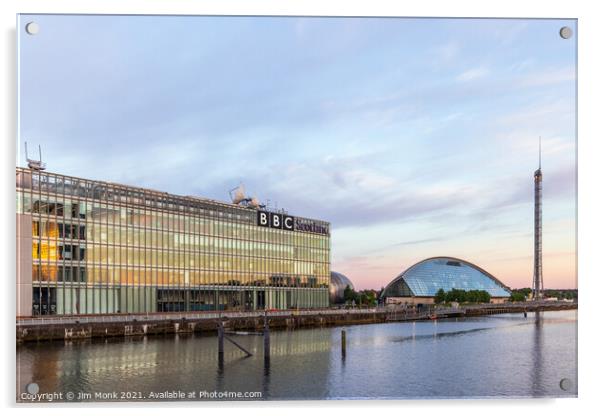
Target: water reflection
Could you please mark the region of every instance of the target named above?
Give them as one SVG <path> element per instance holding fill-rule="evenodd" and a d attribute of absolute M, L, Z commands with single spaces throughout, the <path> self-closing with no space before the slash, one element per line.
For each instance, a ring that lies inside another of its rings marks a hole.
<path fill-rule="evenodd" d="M 535 316 L 533 334 L 533 349 L 532 354 L 533 364 L 531 372 L 533 380 L 532 381 L 532 387 L 531 394 L 535 397 L 540 397 L 544 395 L 545 391 L 542 384 L 542 371 L 543 373 L 542 358 L 543 353 L 542 346 L 543 317 L 539 312 L 535 312 Z"/>
<path fill-rule="evenodd" d="M 264 337 L 260 335 L 228 335 L 254 355 L 248 358 L 235 346 L 225 342 L 223 359 L 219 360 L 217 336 L 165 336 L 80 342 L 27 344 L 17 348 L 20 389 L 33 380 L 40 385 L 40 392 L 65 391 L 105 392 L 110 391 L 137 391 L 146 392 L 179 389 L 186 391 L 259 391 L 267 399 L 371 398 L 436 397 L 545 396 L 575 395 L 577 391 L 565 392 L 559 389 L 559 380 L 566 377 L 576 380 L 576 312 L 543 313 L 533 319 L 524 319 L 522 314 L 449 320 L 352 326 L 346 328 L 346 354 L 342 354 L 341 327 L 271 332 L 269 355 L 265 355 Z"/>
<path fill-rule="evenodd" d="M 270 396 L 270 360 L 269 355 L 265 354 L 264 355 L 264 369 L 263 374 L 262 387 L 263 397 L 265 398 L 269 398 Z"/>

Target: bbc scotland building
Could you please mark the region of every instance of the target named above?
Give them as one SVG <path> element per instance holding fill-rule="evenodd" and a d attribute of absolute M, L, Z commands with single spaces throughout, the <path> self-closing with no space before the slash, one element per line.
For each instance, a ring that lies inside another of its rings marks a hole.
<path fill-rule="evenodd" d="M 330 226 L 328 222 L 190 196 L 178 196 L 152 190 L 67 176 L 29 168 L 16 168 L 17 226 L 17 316 L 148 313 L 159 312 L 219 310 L 250 310 L 327 307 L 329 303 L 330 259 Z"/>

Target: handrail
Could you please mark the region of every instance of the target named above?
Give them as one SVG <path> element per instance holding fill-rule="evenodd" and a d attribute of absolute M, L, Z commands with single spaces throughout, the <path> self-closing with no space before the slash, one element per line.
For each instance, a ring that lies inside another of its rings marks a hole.
<path fill-rule="evenodd" d="M 16 319 L 16 326 L 64 324 L 78 324 L 117 322 L 142 322 L 172 320 L 203 320 L 260 317 L 265 316 L 274 317 L 321 315 L 369 314 L 384 313 L 404 313 L 416 315 L 435 313 L 439 314 L 454 313 L 463 313 L 475 309 L 484 310 L 482 309 L 492 310 L 507 309 L 518 310 L 530 308 L 534 306 L 571 306 L 576 307 L 577 303 L 569 303 L 561 301 L 554 302 L 544 301 L 531 301 L 529 302 L 522 302 L 491 304 L 463 305 L 456 308 L 431 305 L 425 310 L 406 309 L 393 305 L 368 308 L 344 309 L 333 308 L 323 309 L 296 309 L 261 311 L 217 311 L 195 312 L 166 312 L 140 314 L 65 316 L 48 316 L 20 318 Z"/>
<path fill-rule="evenodd" d="M 384 309 L 374 308 L 367 308 L 365 309 L 324 309 L 300 310 L 252 311 L 232 311 L 208 312 L 196 313 L 192 312 L 186 313 L 148 313 L 143 315 L 139 314 L 117 315 L 72 316 L 58 317 L 17 318 L 16 322 L 17 326 L 21 326 L 41 324 L 78 324 L 116 322 L 137 322 L 167 320 L 207 320 L 225 318 L 260 317 L 266 315 L 270 317 L 299 316 L 313 315 L 358 314 L 384 312 Z"/>

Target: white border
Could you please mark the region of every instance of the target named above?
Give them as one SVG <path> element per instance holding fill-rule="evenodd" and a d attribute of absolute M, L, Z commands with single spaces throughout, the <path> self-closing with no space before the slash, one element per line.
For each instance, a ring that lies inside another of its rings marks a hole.
<path fill-rule="evenodd" d="M 301 414 L 318 411 L 333 412 L 335 407 L 344 407 L 341 412 L 357 414 L 389 412 L 417 412 L 432 411 L 442 414 L 506 414 L 513 411 L 544 412 L 551 414 L 577 414 L 591 409 L 596 404 L 599 368 L 599 343 L 596 301 L 601 293 L 599 252 L 601 231 L 600 224 L 600 154 L 600 75 L 602 71 L 599 42 L 602 38 L 602 16 L 594 6 L 597 2 L 551 1 L 472 1 L 468 0 L 399 2 L 343 0 L 272 1 L 136 0 L 107 0 L 100 2 L 78 0 L 28 1 L 4 0 L 0 3 L 3 40 L 1 58 L 3 99 L 0 104 L 2 135 L 0 186 L 2 201 L 0 205 L 0 262 L 3 266 L 2 281 L 2 356 L 5 360 L 1 389 L 4 406 L 14 406 L 15 389 L 14 298 L 14 268 L 15 259 L 14 236 L 14 177 L 16 125 L 16 83 L 15 32 L 16 13 L 179 14 L 324 15 L 484 17 L 541 17 L 578 18 L 579 54 L 579 157 L 578 161 L 579 185 L 579 259 L 580 318 L 579 325 L 579 399 L 547 400 L 477 400 L 382 402 L 367 401 L 353 402 L 286 402 L 232 404 L 208 403 L 193 412 L 222 412 L 229 409 L 226 413 Z M 54 406 L 37 410 L 46 414 L 81 413 L 81 409 L 65 406 Z M 157 404 L 143 412 L 151 414 L 165 414 L 163 407 L 192 407 L 194 403 L 165 405 Z M 107 405 L 87 406 L 86 414 L 105 414 Z M 184 412 L 183 408 L 174 411 Z"/>

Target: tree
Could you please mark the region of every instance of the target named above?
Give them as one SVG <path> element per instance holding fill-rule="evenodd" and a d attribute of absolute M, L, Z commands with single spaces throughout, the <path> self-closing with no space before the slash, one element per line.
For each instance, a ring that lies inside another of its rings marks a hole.
<path fill-rule="evenodd" d="M 446 302 L 452 302 L 456 301 L 457 302 L 462 303 L 467 301 L 466 296 L 467 296 L 467 292 L 463 290 L 453 288 L 455 289 L 453 289 L 446 293 Z"/>
<path fill-rule="evenodd" d="M 467 291 L 460 289 L 455 289 L 455 288 L 447 292 L 445 292 L 441 289 L 437 292 L 434 299 L 436 303 L 447 302 L 455 302 L 462 303 L 466 302 L 477 303 L 489 303 L 491 299 L 490 293 L 484 290 L 471 290 Z"/>
<path fill-rule="evenodd" d="M 513 290 L 510 297 L 510 301 L 513 302 L 523 302 L 526 300 L 526 296 L 524 292 L 523 291 Z"/>
<path fill-rule="evenodd" d="M 522 289 L 517 289 L 512 292 L 517 292 L 522 293 L 525 297 L 525 299 L 529 298 L 531 294 L 532 291 L 531 288 L 520 288 Z"/>
<path fill-rule="evenodd" d="M 355 292 L 348 284 L 344 290 L 344 299 L 345 303 L 350 302 L 354 300 L 356 296 Z"/>
<path fill-rule="evenodd" d="M 441 287 L 437 292 L 434 299 L 435 303 L 437 303 L 437 304 L 445 302 L 446 298 L 446 294 L 444 290 Z"/>
<path fill-rule="evenodd" d="M 374 290 L 370 290 L 368 289 L 369 290 L 364 290 L 363 293 L 365 296 L 365 303 L 370 306 L 376 305 L 377 303 L 377 294 Z"/>

